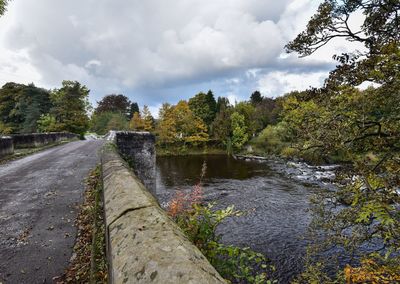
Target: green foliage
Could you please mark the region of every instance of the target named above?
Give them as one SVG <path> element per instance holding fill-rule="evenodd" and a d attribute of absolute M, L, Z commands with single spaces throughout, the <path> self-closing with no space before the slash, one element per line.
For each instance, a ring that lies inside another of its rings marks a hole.
<path fill-rule="evenodd" d="M 7 8 L 8 0 L 0 0 L 0 16 L 4 15 L 5 11 L 6 13 Z"/>
<path fill-rule="evenodd" d="M 2 122 L 0 120 L 0 134 L 7 135 L 7 134 L 11 134 L 12 132 L 12 128 L 8 126 Z"/>
<path fill-rule="evenodd" d="M 321 156 L 328 161 L 335 157 L 351 162 L 353 166 L 338 177 L 338 190 L 317 198 L 313 210 L 315 217 L 311 225 L 311 233 L 320 238 L 318 243 L 310 247 L 311 254 L 309 268 L 306 273 L 317 275 L 323 272 L 325 265 L 320 256 L 326 251 L 336 247 L 352 256 L 369 260 L 356 268 L 348 266 L 344 269 L 346 283 L 394 283 L 398 278 L 400 239 L 399 189 L 400 163 L 400 71 L 398 67 L 400 63 L 400 19 L 398 13 L 400 9 L 400 2 L 391 0 L 377 1 L 351 0 L 347 1 L 325 0 L 309 22 L 306 29 L 287 45 L 287 50 L 297 52 L 304 56 L 311 54 L 335 38 L 339 37 L 364 44 L 366 50 L 350 52 L 333 56 L 340 63 L 330 74 L 323 89 L 293 94 L 285 99 L 282 105 L 284 121 L 292 132 L 294 144 L 301 154 L 307 151 Z M 347 23 L 360 11 L 363 15 L 363 23 L 357 30 Z M 377 82 L 380 86 L 362 91 L 354 88 L 364 82 Z M 367 247 L 374 248 L 380 242 L 382 247 L 371 253 L 360 254 L 361 248 Z M 339 277 L 324 282 L 330 283 L 339 282 Z M 325 238 L 321 240 L 321 229 Z M 397 275 L 393 271 L 393 266 L 397 271 Z"/>
<path fill-rule="evenodd" d="M 138 104 L 136 102 L 132 102 L 130 105 L 129 115 L 129 119 L 131 119 L 133 116 L 135 112 L 141 113 L 140 112 L 140 110 Z"/>
<path fill-rule="evenodd" d="M 263 101 L 263 98 L 260 92 L 258 91 L 256 91 L 252 93 L 250 97 L 250 101 L 253 106 L 257 106 L 259 104 Z"/>
<path fill-rule="evenodd" d="M 6 83 L 0 90 L 0 115 L 4 131 L 4 132 L 15 133 L 28 133 L 37 132 L 37 122 L 42 115 L 48 113 L 52 105 L 49 91 L 36 87 L 32 84 L 27 85 L 12 83 Z"/>
<path fill-rule="evenodd" d="M 261 150 L 262 152 L 270 154 L 280 154 L 283 149 L 288 145 L 287 140 L 288 142 L 287 131 L 287 125 L 283 122 L 276 125 L 268 125 L 256 138 L 252 140 L 252 145 Z"/>
<path fill-rule="evenodd" d="M 38 125 L 38 131 L 41 132 L 54 132 L 58 131 L 58 127 L 57 122 L 55 117 L 49 114 L 46 114 L 41 116 L 37 123 Z"/>
<path fill-rule="evenodd" d="M 234 210 L 233 205 L 223 209 L 214 210 L 214 204 L 201 205 L 197 203 L 187 210 L 180 211 L 178 214 L 174 215 L 175 220 L 189 238 L 202 252 L 221 275 L 233 283 L 276 283 L 271 280 L 267 280 L 274 269 L 269 260 L 261 254 L 255 252 L 248 248 L 241 248 L 220 243 L 221 236 L 216 234 L 216 229 L 226 218 L 243 215 L 241 212 Z"/>
<path fill-rule="evenodd" d="M 246 133 L 248 137 L 251 137 L 256 133 L 257 129 L 257 121 L 255 118 L 255 108 L 251 103 L 247 102 L 240 102 L 235 105 L 235 107 L 234 111 L 241 115 L 244 119 L 243 122 L 246 129 Z"/>
<path fill-rule="evenodd" d="M 49 113 L 55 117 L 58 131 L 63 131 L 70 132 L 82 135 L 89 129 L 89 119 L 87 115 L 87 109 L 89 105 L 88 98 L 89 91 L 86 86 L 82 86 L 79 82 L 73 81 L 62 81 L 62 87 L 53 91 L 51 97 L 54 105 Z"/>
<path fill-rule="evenodd" d="M 211 90 L 206 94 L 201 92 L 192 98 L 189 99 L 189 103 L 190 110 L 208 126 L 210 126 L 214 119 L 216 115 L 216 102 L 213 94 Z"/>
<path fill-rule="evenodd" d="M 218 112 L 215 119 L 211 125 L 211 129 L 212 137 L 217 140 L 222 142 L 226 146 L 230 138 L 232 130 L 231 129 L 231 116 L 232 110 L 230 106 L 229 105 L 221 104 Z"/>
<path fill-rule="evenodd" d="M 239 150 L 243 147 L 243 146 L 248 140 L 247 127 L 245 124 L 245 117 L 237 112 L 233 112 L 231 116 L 232 139 L 232 145 L 234 149 Z"/>
<path fill-rule="evenodd" d="M 350 41 L 361 42 L 367 50 L 362 52 L 358 50 L 333 56 L 340 63 L 335 70 L 331 72 L 330 76 L 326 83 L 327 87 L 331 89 L 335 88 L 340 85 L 349 85 L 356 86 L 365 81 L 371 81 L 379 83 L 383 83 L 393 81 L 395 73 L 391 72 L 395 66 L 393 62 L 399 61 L 398 48 L 400 37 L 400 21 L 398 13 L 400 9 L 400 5 L 399 1 L 386 0 L 380 1 L 356 0 L 341 1 L 335 0 L 326 0 L 321 3 L 317 12 L 310 20 L 305 31 L 301 32 L 293 41 L 287 44 L 286 48 L 288 52 L 294 51 L 303 56 L 309 55 L 325 45 L 335 38 L 344 38 Z M 364 17 L 364 21 L 360 27 L 354 29 L 349 22 L 361 12 Z"/>
<path fill-rule="evenodd" d="M 90 130 L 98 134 L 103 135 L 107 133 L 111 130 L 127 130 L 128 128 L 128 122 L 126 116 L 120 112 L 113 113 L 111 112 L 104 112 L 100 113 L 96 113 L 91 117 L 90 124 Z"/>

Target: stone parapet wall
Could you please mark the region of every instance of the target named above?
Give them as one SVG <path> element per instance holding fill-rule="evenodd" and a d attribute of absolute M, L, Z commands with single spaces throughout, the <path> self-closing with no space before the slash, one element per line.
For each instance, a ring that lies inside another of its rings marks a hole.
<path fill-rule="evenodd" d="M 75 134 L 63 132 L 55 132 L 53 133 L 39 133 L 25 134 L 21 134 L 11 135 L 12 139 L 13 137 L 14 148 L 18 149 L 19 148 L 31 148 L 38 147 L 49 144 L 58 142 L 69 139 L 77 138 L 78 136 Z"/>
<path fill-rule="evenodd" d="M 156 185 L 155 182 L 156 175 L 155 162 L 156 158 L 155 145 L 155 136 L 148 132 L 119 131 L 115 131 L 114 134 L 114 142 L 123 157 L 130 165 L 133 169 L 136 175 L 151 193 L 155 194 Z"/>
<path fill-rule="evenodd" d="M 107 255 L 109 263 L 109 283 L 161 283 L 165 284 L 196 283 L 227 283 L 223 279 L 197 248 L 187 239 L 180 229 L 159 206 L 156 200 L 131 170 L 128 165 L 120 156 L 114 144 L 106 144 L 102 154 L 102 173 L 104 192 L 104 203 L 107 237 Z M 135 167 L 142 166 L 136 162 Z"/>
<path fill-rule="evenodd" d="M 14 150 L 13 139 L 10 137 L 5 137 L 0 136 L 0 158 L 5 156 L 13 154 Z"/>

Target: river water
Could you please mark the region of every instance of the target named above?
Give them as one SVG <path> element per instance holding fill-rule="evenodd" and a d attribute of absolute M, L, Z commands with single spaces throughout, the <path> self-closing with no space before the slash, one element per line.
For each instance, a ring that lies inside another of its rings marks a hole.
<path fill-rule="evenodd" d="M 236 160 L 231 157 L 223 155 L 157 157 L 157 197 L 164 208 L 177 191 L 190 191 L 199 180 L 199 178 L 204 160 L 208 166 L 203 183 L 204 201 L 217 201 L 219 207 L 234 204 L 235 208 L 247 213 L 243 216 L 231 218 L 221 225 L 218 232 L 223 236 L 222 241 L 227 244 L 249 247 L 256 251 L 264 254 L 273 261 L 277 269 L 275 277 L 279 278 L 279 283 L 287 283 L 302 270 L 305 251 L 308 242 L 305 236 L 311 217 L 309 210 L 309 200 L 312 195 L 324 190 L 316 184 L 307 183 L 307 179 L 300 175 L 298 179 L 291 177 L 286 163 L 282 161 L 250 161 Z"/>

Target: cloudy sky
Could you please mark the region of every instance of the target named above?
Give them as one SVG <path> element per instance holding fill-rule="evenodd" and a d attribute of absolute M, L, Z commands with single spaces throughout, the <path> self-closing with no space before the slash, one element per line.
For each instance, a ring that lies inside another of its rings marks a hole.
<path fill-rule="evenodd" d="M 260 90 L 264 96 L 275 97 L 295 89 L 304 89 L 310 86 L 320 86 L 334 64 L 331 58 L 332 53 L 346 51 L 342 43 L 338 42 L 318 52 L 311 57 L 299 59 L 296 54 L 286 55 L 283 46 L 303 30 L 308 20 L 315 12 L 320 1 L 312 0 L 133 0 L 71 0 L 65 1 L 43 0 L 14 0 L 10 4 L 6 13 L 0 20 L 0 86 L 9 81 L 33 84 L 51 89 L 60 86 L 62 80 L 77 80 L 91 88 L 90 101 L 94 103 L 109 93 L 122 93 L 140 105 L 148 104 L 154 114 L 162 102 L 176 103 L 180 99 L 186 99 L 201 91 L 213 90 L 216 96 L 228 96 L 232 102 L 247 99 L 254 90 Z"/>

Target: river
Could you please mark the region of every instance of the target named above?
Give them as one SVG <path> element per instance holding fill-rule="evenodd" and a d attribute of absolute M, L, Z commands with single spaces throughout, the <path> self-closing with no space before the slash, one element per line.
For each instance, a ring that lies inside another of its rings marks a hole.
<path fill-rule="evenodd" d="M 157 157 L 157 187 L 156 194 L 159 201 L 164 208 L 177 190 L 190 191 L 194 185 L 198 182 L 203 162 L 206 161 L 207 169 L 203 183 L 204 201 L 217 201 L 219 207 L 234 204 L 235 208 L 247 213 L 243 216 L 231 218 L 222 224 L 218 231 L 223 236 L 222 241 L 227 244 L 249 247 L 256 251 L 264 254 L 273 261 L 277 269 L 275 277 L 282 283 L 287 283 L 302 270 L 305 251 L 308 241 L 304 238 L 310 221 L 309 202 L 310 197 L 324 189 L 314 183 L 309 183 L 305 181 L 304 175 L 296 179 L 288 169 L 288 165 L 282 161 L 250 161 L 236 160 L 231 157 L 222 155 Z"/>

